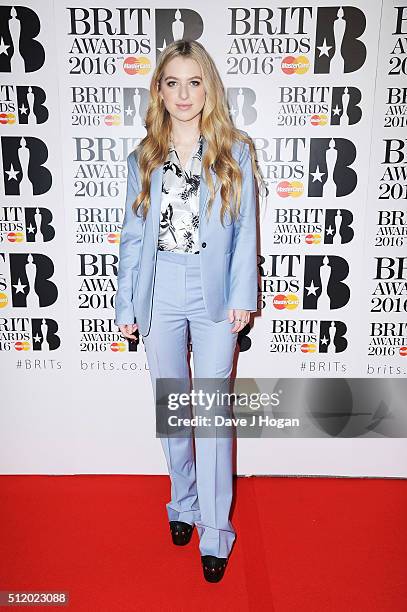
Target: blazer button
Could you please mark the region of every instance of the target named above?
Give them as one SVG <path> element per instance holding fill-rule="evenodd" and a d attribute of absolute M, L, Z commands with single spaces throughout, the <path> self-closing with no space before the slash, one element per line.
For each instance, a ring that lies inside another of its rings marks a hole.
<path fill-rule="evenodd" d="M 203 248 L 207 247 L 206 246 L 206 242 L 203 242 L 202 245 Z"/>

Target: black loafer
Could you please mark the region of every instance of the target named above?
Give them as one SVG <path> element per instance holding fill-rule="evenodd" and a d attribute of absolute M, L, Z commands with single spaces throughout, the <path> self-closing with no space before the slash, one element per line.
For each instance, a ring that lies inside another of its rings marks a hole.
<path fill-rule="evenodd" d="M 175 545 L 182 546 L 188 544 L 191 538 L 194 526 L 188 523 L 180 521 L 171 521 L 169 522 L 172 538 L 172 540 Z"/>
<path fill-rule="evenodd" d="M 215 556 L 205 555 L 201 556 L 201 560 L 205 579 L 209 582 L 219 582 L 222 578 L 224 574 L 228 560 L 227 558 L 219 558 Z"/>

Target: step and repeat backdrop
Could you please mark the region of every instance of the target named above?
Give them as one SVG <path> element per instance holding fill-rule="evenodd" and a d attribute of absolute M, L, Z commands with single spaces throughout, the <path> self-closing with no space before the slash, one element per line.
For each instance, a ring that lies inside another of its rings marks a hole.
<path fill-rule="evenodd" d="M 126 186 L 126 157 L 145 134 L 144 121 L 151 75 L 160 53 L 175 39 L 198 39 L 214 57 L 224 82 L 232 119 L 253 138 L 267 190 L 259 202 L 259 313 L 239 337 L 238 377 L 275 379 L 275 388 L 287 399 L 278 417 L 303 416 L 301 429 L 279 427 L 256 438 L 238 440 L 237 474 L 307 474 L 407 476 L 406 374 L 407 370 L 407 1 L 361 0 L 341 5 L 334 2 L 274 2 L 254 4 L 190 0 L 186 6 L 163 0 L 156 7 L 142 1 L 138 3 L 40 0 L 16 5 L 0 2 L 0 128 L 2 173 L 0 179 L 0 359 L 1 374 L 0 465 L 1 473 L 167 473 L 160 441 L 156 438 L 153 396 L 143 343 L 129 344 L 113 323 L 120 235 Z"/>

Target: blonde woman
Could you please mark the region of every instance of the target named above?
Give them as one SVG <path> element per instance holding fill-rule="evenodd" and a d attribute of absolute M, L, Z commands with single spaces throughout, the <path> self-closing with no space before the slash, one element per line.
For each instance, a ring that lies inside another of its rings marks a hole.
<path fill-rule="evenodd" d="M 128 158 L 128 177 L 124 219 L 120 243 L 115 322 L 124 337 L 135 342 L 137 329 L 144 343 L 154 391 L 157 378 L 187 380 L 189 376 L 187 357 L 188 343 L 192 343 L 194 378 L 227 379 L 231 373 L 237 337 L 257 308 L 256 181 L 260 178 L 255 164 L 254 147 L 246 133 L 235 128 L 230 119 L 223 86 L 214 62 L 200 42 L 179 40 L 165 47 L 152 76 L 149 103 L 145 123 L 147 134 Z M 223 576 L 236 534 L 229 518 L 232 495 L 232 438 L 215 436 L 195 438 L 195 454 L 192 437 L 161 437 L 171 481 L 171 499 L 166 506 L 173 543 L 177 545 L 187 544 L 196 525 L 204 577 L 210 582 L 218 582 Z"/>

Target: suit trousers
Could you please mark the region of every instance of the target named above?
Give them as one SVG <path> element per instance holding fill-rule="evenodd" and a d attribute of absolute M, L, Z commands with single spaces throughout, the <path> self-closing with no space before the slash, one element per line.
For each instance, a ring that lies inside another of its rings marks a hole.
<path fill-rule="evenodd" d="M 173 378 L 189 380 L 188 355 L 188 338 L 192 344 L 194 378 L 227 379 L 231 374 L 238 333 L 230 331 L 233 325 L 227 318 L 219 322 L 214 322 L 208 318 L 203 298 L 199 254 L 170 252 L 158 250 L 157 255 L 156 270 L 150 329 L 148 334 L 142 337 L 146 352 L 154 393 L 157 378 Z M 192 435 L 185 437 L 175 437 L 169 436 L 160 438 L 167 464 L 171 483 L 171 500 L 166 504 L 168 520 L 179 520 L 196 526 L 200 540 L 199 544 L 200 554 L 227 558 L 236 536 L 229 515 L 233 494 L 232 455 L 233 437 L 211 437 L 195 436 L 195 455 Z"/>

